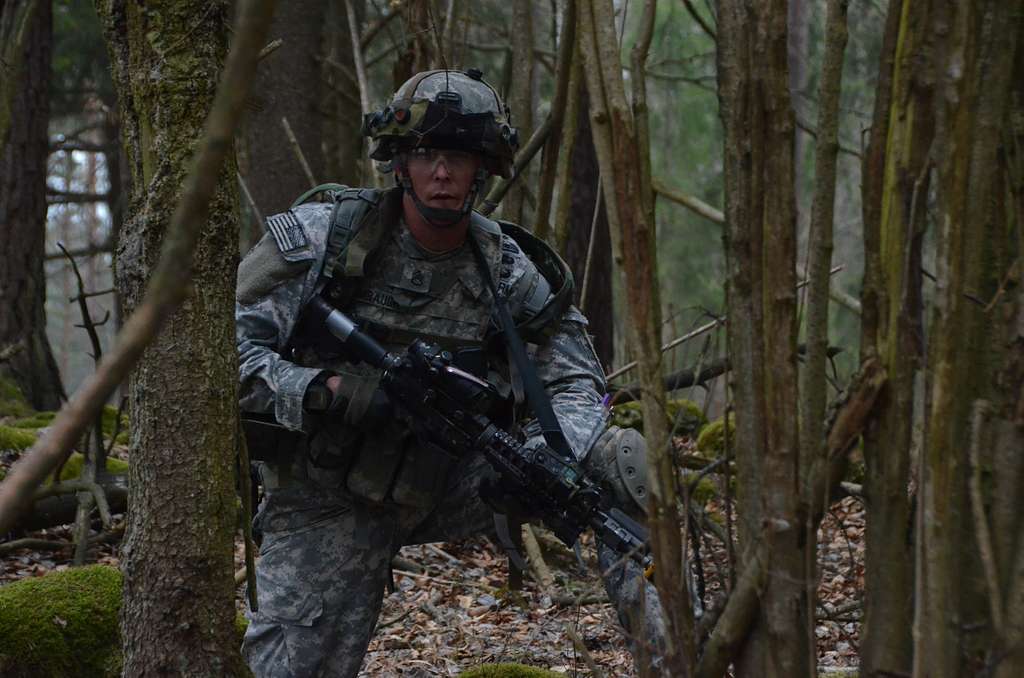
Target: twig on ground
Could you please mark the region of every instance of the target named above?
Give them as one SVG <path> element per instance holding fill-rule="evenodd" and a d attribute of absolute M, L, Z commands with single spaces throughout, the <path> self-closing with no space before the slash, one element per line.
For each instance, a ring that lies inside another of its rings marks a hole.
<path fill-rule="evenodd" d="M 573 643 L 577 651 L 581 654 L 591 673 L 594 678 L 604 678 L 604 673 L 597 665 L 582 639 L 573 624 L 566 624 L 565 629 Z"/>

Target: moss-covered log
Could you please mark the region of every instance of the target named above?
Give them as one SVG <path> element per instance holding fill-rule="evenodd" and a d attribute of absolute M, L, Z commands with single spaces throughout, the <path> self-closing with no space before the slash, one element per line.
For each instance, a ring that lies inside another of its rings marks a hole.
<path fill-rule="evenodd" d="M 8 678 L 115 678 L 121 674 L 120 647 L 118 637 L 118 614 L 121 604 L 121 573 L 114 568 L 98 565 L 58 572 L 39 578 L 26 579 L 0 588 L 0 674 Z"/>
<path fill-rule="evenodd" d="M 122 672 L 122 658 L 119 635 L 118 617 L 122 602 L 122 574 L 114 567 L 94 565 L 51 573 L 42 577 L 25 579 L 0 588 L 0 676 L 7 678 L 118 678 Z M 244 617 L 236 615 L 226 632 L 239 644 L 246 625 Z"/>

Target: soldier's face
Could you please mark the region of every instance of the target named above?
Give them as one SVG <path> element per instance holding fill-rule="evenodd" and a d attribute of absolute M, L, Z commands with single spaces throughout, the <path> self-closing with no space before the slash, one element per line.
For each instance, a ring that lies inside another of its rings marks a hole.
<path fill-rule="evenodd" d="M 479 154 L 460 150 L 428 148 L 419 147 L 410 151 L 406 163 L 413 188 L 421 201 L 429 207 L 448 209 L 461 209 L 470 191 L 478 169 L 481 165 L 481 158 Z"/>

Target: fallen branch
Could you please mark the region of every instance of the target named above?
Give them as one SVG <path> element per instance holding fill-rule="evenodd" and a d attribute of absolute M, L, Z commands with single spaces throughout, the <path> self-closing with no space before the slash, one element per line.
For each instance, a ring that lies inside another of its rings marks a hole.
<path fill-rule="evenodd" d="M 73 523 L 75 519 L 78 505 L 77 492 L 87 489 L 77 479 L 53 484 L 39 488 L 39 496 L 30 497 L 27 506 L 12 527 L 25 532 Z M 111 516 L 125 511 L 127 506 L 127 478 L 122 475 L 100 474 L 94 482 L 102 488 L 104 500 Z"/>
<path fill-rule="evenodd" d="M 75 548 L 75 542 L 63 540 L 50 540 L 35 538 L 24 538 L 0 544 L 0 556 L 5 556 L 17 550 L 25 549 L 39 551 L 60 551 Z M 92 547 L 101 544 L 112 543 L 122 539 L 125 527 L 121 526 L 87 539 L 88 546 Z"/>
<path fill-rule="evenodd" d="M 701 385 L 729 371 L 730 364 L 727 358 L 720 358 L 699 369 L 693 368 L 682 369 L 664 377 L 665 390 L 669 392 L 697 385 Z M 617 404 L 639 400 L 641 387 L 637 381 L 620 387 L 608 385 L 608 393 L 612 395 L 612 401 Z M 836 356 L 844 350 L 838 347 L 828 347 L 828 358 Z M 799 345 L 798 352 L 802 355 L 805 351 L 805 346 Z"/>
<path fill-rule="evenodd" d="M 524 523 L 521 528 L 523 545 L 527 556 L 527 560 L 536 581 L 543 592 L 547 592 L 553 587 L 555 579 L 545 561 L 535 533 L 530 523 Z"/>
<path fill-rule="evenodd" d="M 0 534 L 8 531 L 19 514 L 28 507 L 33 492 L 52 470 L 62 462 L 113 390 L 123 381 L 168 319 L 188 296 L 192 272 L 192 261 L 200 230 L 207 220 L 209 206 L 223 162 L 232 146 L 234 131 L 242 112 L 253 77 L 259 51 L 265 43 L 274 4 L 272 0 L 252 0 L 238 8 L 239 23 L 221 82 L 206 124 L 206 133 L 165 236 L 161 256 L 152 276 L 143 301 L 134 314 L 127 319 L 112 350 L 106 354 L 97 371 L 86 380 L 75 395 L 61 409 L 49 430 L 12 468 L 10 473 L 0 485 Z"/>
<path fill-rule="evenodd" d="M 576 650 L 583 658 L 594 678 L 604 678 L 604 673 L 597 665 L 582 639 L 572 624 L 566 624 L 565 629 L 573 643 Z"/>

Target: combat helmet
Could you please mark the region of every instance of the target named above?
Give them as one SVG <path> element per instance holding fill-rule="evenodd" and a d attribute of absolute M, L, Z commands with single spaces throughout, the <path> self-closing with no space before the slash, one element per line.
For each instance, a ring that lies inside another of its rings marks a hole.
<path fill-rule="evenodd" d="M 518 132 L 509 122 L 509 110 L 492 86 L 484 81 L 480 70 L 472 68 L 465 70 L 435 70 L 418 73 L 405 82 L 394 95 L 388 106 L 364 117 L 363 132 L 375 142 L 369 157 L 382 161 L 392 160 L 399 152 L 419 146 L 454 148 L 481 153 L 488 172 L 507 178 L 512 177 L 514 153 L 518 147 Z"/>
<path fill-rule="evenodd" d="M 509 111 L 492 86 L 484 81 L 480 69 L 427 71 L 416 74 L 402 85 L 385 108 L 364 117 L 363 133 L 374 141 L 369 157 L 381 161 L 396 161 L 402 187 L 411 196 L 418 211 L 428 222 L 437 225 L 455 224 L 467 215 L 489 174 L 496 174 L 506 178 L 512 178 L 514 154 L 518 146 L 518 132 L 509 122 Z M 409 174 L 403 166 L 405 158 L 404 152 L 417 147 L 430 147 L 456 149 L 479 153 L 483 161 L 461 209 L 447 209 L 431 207 L 423 203 L 413 188 Z"/>

